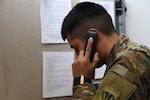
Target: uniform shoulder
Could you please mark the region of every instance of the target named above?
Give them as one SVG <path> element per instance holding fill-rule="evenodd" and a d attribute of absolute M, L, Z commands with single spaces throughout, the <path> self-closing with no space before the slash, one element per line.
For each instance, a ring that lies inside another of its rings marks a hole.
<path fill-rule="evenodd" d="M 150 57 L 150 50 L 147 46 L 143 45 L 133 42 L 129 42 L 127 48 L 127 50 L 130 50 L 142 52 L 146 54 L 146 55 Z"/>

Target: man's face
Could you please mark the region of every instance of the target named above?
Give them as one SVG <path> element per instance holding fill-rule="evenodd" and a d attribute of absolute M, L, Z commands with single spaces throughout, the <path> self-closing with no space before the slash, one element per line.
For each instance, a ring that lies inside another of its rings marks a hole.
<path fill-rule="evenodd" d="M 76 58 L 78 58 L 79 52 L 82 50 L 84 50 L 84 46 L 85 46 L 84 42 L 77 38 L 74 39 L 73 40 L 69 34 L 67 35 L 67 39 L 69 43 L 71 48 L 75 50 Z"/>
<path fill-rule="evenodd" d="M 85 44 L 85 42 L 80 40 L 79 38 L 72 39 L 70 35 L 68 33 L 67 38 L 67 39 L 69 43 L 71 48 L 75 50 L 76 59 L 77 59 L 81 50 L 84 50 Z M 100 59 L 100 54 L 99 56 L 100 60 L 101 59 L 99 63 L 98 62 L 99 67 L 103 65 L 104 63 L 103 64 L 103 60 L 101 57 Z"/>

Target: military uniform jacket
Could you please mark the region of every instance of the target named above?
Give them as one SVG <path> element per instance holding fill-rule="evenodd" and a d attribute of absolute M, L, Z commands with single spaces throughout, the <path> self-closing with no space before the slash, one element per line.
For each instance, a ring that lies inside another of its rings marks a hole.
<path fill-rule="evenodd" d="M 103 79 L 99 87 L 96 92 L 95 94 L 93 90 L 93 85 L 90 83 L 86 83 L 75 86 L 74 85 L 73 91 L 74 89 L 74 100 L 150 100 L 150 50 L 145 46 L 141 45 L 131 42 L 130 41 L 128 37 L 122 34 L 123 35 L 120 35 L 118 40 L 114 45 L 110 53 L 110 55 L 108 60 L 106 63 L 107 66 L 105 74 Z"/>

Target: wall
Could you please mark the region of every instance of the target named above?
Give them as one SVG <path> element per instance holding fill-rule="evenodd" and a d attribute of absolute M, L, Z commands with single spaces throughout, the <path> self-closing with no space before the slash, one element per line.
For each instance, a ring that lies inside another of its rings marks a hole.
<path fill-rule="evenodd" d="M 70 51 L 70 48 L 68 44 L 46 45 L 42 45 L 41 43 L 40 22 L 40 0 L 0 0 L 0 100 L 44 100 L 42 97 L 42 51 Z M 150 37 L 149 35 L 150 31 L 149 30 L 150 22 L 149 17 L 150 19 L 150 14 L 146 11 L 150 9 L 149 3 L 150 5 L 150 0 L 126 0 L 126 3 L 128 10 L 126 14 L 126 29 L 127 33 L 131 38 L 132 40 L 146 44 L 150 46 L 148 38 Z M 79 0 L 74 0 L 72 5 L 76 5 L 74 4 Z"/>
<path fill-rule="evenodd" d="M 150 49 L 150 11 L 149 13 L 150 7 L 150 0 L 125 0 L 125 3 L 127 8 L 126 19 L 125 18 L 126 22 L 126 32 L 127 34 L 131 39 L 132 40 L 141 44 L 147 45 Z"/>
<path fill-rule="evenodd" d="M 55 45 L 43 45 L 41 44 L 40 21 L 40 0 L 0 0 L 0 100 L 45 100 L 43 99 L 42 98 L 42 51 L 65 51 L 70 50 L 70 49 L 69 45 L 65 44 Z"/>

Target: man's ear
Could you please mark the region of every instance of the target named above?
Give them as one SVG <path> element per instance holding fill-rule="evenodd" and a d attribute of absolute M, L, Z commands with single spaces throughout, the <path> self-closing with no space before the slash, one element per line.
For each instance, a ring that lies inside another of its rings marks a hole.
<path fill-rule="evenodd" d="M 98 41 L 101 40 L 102 36 L 103 36 L 102 32 L 98 30 L 95 28 L 90 28 L 89 31 L 93 31 L 97 33 L 98 35 Z"/>

